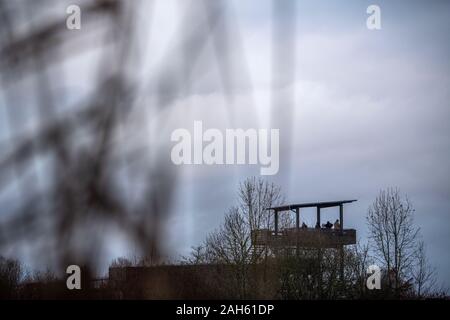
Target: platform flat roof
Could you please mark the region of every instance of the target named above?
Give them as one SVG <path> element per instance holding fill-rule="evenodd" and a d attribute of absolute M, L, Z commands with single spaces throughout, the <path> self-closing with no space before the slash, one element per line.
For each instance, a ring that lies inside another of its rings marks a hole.
<path fill-rule="evenodd" d="M 293 210 L 299 208 L 306 208 L 311 207 L 322 208 L 326 208 L 339 206 L 347 203 L 351 203 L 356 201 L 358 200 L 341 200 L 339 201 L 317 202 L 305 203 L 286 205 L 274 207 L 267 208 L 266 210 L 284 211 Z"/>

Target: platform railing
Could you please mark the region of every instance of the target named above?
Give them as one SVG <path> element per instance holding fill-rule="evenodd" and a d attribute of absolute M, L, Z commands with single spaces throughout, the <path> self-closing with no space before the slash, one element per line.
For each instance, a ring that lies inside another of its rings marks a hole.
<path fill-rule="evenodd" d="M 343 245 L 356 244 L 356 229 L 345 229 L 341 230 L 337 229 L 326 229 L 322 228 L 318 229 L 314 228 L 302 228 L 300 229 L 292 228 L 278 231 L 276 235 L 273 230 L 265 229 L 254 230 L 252 233 L 252 245 L 285 246 L 314 247 L 335 247 Z"/>

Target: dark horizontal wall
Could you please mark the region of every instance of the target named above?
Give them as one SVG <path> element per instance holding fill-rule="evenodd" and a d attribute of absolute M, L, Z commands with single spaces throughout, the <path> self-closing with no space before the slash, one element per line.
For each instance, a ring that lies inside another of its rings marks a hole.
<path fill-rule="evenodd" d="M 262 266 L 256 265 L 246 265 L 242 266 L 232 265 L 170 265 L 166 266 L 142 267 L 109 268 L 109 284 L 118 293 L 120 298 L 127 299 L 225 299 L 242 298 L 243 293 L 251 288 L 252 295 L 245 298 L 262 298 L 277 294 L 272 285 L 275 281 L 275 277 Z M 247 274 L 246 281 L 241 281 L 243 274 Z"/>

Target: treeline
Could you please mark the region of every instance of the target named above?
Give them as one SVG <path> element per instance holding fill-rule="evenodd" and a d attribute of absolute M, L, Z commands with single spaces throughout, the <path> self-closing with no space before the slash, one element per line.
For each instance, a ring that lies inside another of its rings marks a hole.
<path fill-rule="evenodd" d="M 0 300 L 11 299 L 19 299 L 28 297 L 32 294 L 31 289 L 32 284 L 39 284 L 40 287 L 50 285 L 58 281 L 57 277 L 51 270 L 41 271 L 36 271 L 32 272 L 26 269 L 19 260 L 7 258 L 0 256 Z"/>
<path fill-rule="evenodd" d="M 447 298 L 447 290 L 437 282 L 435 269 L 428 262 L 424 243 L 420 235 L 420 229 L 414 225 L 413 207 L 407 196 L 402 196 L 398 189 L 387 189 L 380 192 L 367 212 L 368 242 L 345 247 L 341 250 L 335 249 L 274 249 L 267 246 L 253 247 L 252 242 L 252 231 L 260 229 L 273 229 L 273 220 L 266 209 L 284 203 L 284 197 L 280 187 L 263 179 L 250 178 L 239 184 L 237 203 L 228 210 L 221 225 L 187 256 L 174 263 L 164 263 L 151 253 L 146 258 L 117 258 L 111 263 L 109 277 L 96 284 L 86 282 L 91 291 L 83 298 L 140 298 L 161 297 L 161 291 L 166 292 L 164 297 L 170 298 L 172 293 L 183 293 L 182 298 L 271 299 L 408 299 Z M 0 299 L 46 298 L 45 290 L 53 290 L 55 296 L 67 294 L 63 279 L 58 279 L 50 271 L 29 275 L 17 260 L 0 258 Z M 367 285 L 368 267 L 375 264 L 380 267 L 381 273 L 380 289 L 368 290 Z M 280 215 L 280 228 L 290 228 L 295 224 L 290 215 Z"/>

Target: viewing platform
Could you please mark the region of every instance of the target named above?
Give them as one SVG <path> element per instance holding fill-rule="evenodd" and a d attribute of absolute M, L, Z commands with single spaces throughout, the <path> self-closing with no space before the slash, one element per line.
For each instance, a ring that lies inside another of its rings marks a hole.
<path fill-rule="evenodd" d="M 343 208 L 344 204 L 355 202 L 356 200 L 343 200 L 338 201 L 307 203 L 289 205 L 267 208 L 267 210 L 274 212 L 273 230 L 267 229 L 263 229 L 253 230 L 251 234 L 252 245 L 257 246 L 311 248 L 341 248 L 346 245 L 356 244 L 356 229 L 344 229 L 343 225 L 344 219 L 344 212 Z M 321 208 L 339 207 L 339 218 L 336 224 L 329 225 L 328 228 L 321 224 Z M 308 227 L 305 225 L 300 226 L 300 208 L 309 208 L 316 207 L 316 221 L 315 228 Z M 292 228 L 279 229 L 279 213 L 288 211 L 296 213 L 296 226 Z"/>
<path fill-rule="evenodd" d="M 346 229 L 342 230 L 306 228 L 302 229 L 290 228 L 278 232 L 277 234 L 273 231 L 266 229 L 261 229 L 253 231 L 251 236 L 253 245 L 258 246 L 285 247 L 323 248 L 339 248 L 340 246 L 356 244 L 356 229 Z"/>

